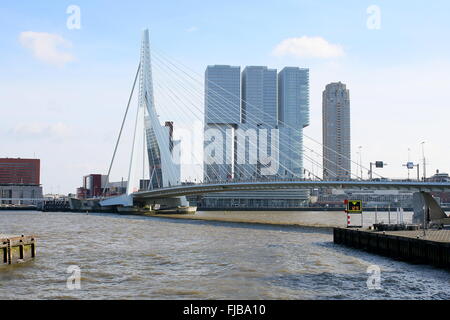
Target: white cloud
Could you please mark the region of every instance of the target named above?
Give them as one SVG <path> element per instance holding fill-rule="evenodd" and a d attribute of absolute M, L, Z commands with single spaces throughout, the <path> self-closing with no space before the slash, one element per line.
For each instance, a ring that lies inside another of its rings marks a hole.
<path fill-rule="evenodd" d="M 67 138 L 72 135 L 72 129 L 65 124 L 60 122 L 52 124 L 36 122 L 32 123 L 21 123 L 15 126 L 12 130 L 12 134 L 19 138 L 23 138 L 28 139 L 33 138 L 38 139 L 45 138 L 58 139 L 56 140 Z"/>
<path fill-rule="evenodd" d="M 329 43 L 328 41 L 320 37 L 312 37 L 305 36 L 297 38 L 289 38 L 284 40 L 277 45 L 273 51 L 274 56 L 292 56 L 300 58 L 330 58 L 341 57 L 345 55 L 345 53 L 342 46 Z"/>
<path fill-rule="evenodd" d="M 22 46 L 31 50 L 34 56 L 38 59 L 47 63 L 59 66 L 63 66 L 69 62 L 74 61 L 74 56 L 67 52 L 61 51 L 61 48 L 68 48 L 72 47 L 71 42 L 58 35 L 49 33 L 28 31 L 20 33 L 19 40 Z"/>

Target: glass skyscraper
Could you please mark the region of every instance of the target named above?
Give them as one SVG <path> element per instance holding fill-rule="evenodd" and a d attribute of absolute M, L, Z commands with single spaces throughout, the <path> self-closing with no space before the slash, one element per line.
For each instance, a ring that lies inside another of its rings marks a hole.
<path fill-rule="evenodd" d="M 299 178 L 303 176 L 302 145 L 303 128 L 309 125 L 309 70 L 293 67 L 284 68 L 278 75 L 276 69 L 270 69 L 264 66 L 247 66 L 240 75 L 240 67 L 217 65 L 208 67 L 205 74 L 205 130 L 214 129 L 223 134 L 223 149 L 232 150 L 232 160 L 229 153 L 223 157 L 223 164 L 204 164 L 205 181 L 217 180 L 224 181 L 228 179 L 241 180 L 255 179 L 262 180 L 280 177 L 294 177 Z M 308 198 L 308 191 L 296 189 L 282 190 L 234 192 L 225 192 L 205 195 L 206 205 L 210 207 L 284 208 L 300 207 Z M 279 169 L 270 176 L 261 173 L 271 165 L 259 160 L 259 150 L 264 149 L 266 156 L 275 156 Z M 272 130 L 279 129 L 278 138 L 272 149 Z M 207 146 L 210 140 L 208 135 L 205 139 L 205 155 L 209 153 Z M 249 163 L 250 159 L 256 159 L 256 163 Z M 260 133 L 266 129 L 265 135 Z"/>
<path fill-rule="evenodd" d="M 261 126 L 273 128 L 277 126 L 278 119 L 277 102 L 277 69 L 269 69 L 264 66 L 247 66 L 242 73 L 242 122 L 251 126 Z"/>
<path fill-rule="evenodd" d="M 233 164 L 234 146 L 233 137 L 236 126 L 241 123 L 241 89 L 240 78 L 241 76 L 240 67 L 224 65 L 214 65 L 207 67 L 205 74 L 205 133 L 211 140 L 205 139 L 204 151 L 205 149 L 204 178 L 205 181 L 225 181 L 233 178 Z M 216 139 L 220 139 L 222 147 L 211 151 L 208 147 L 213 140 L 217 143 Z"/>
<path fill-rule="evenodd" d="M 279 175 L 283 177 L 303 177 L 303 129 L 309 125 L 309 69 L 305 69 L 296 67 L 286 67 L 279 72 L 278 77 L 278 116 L 280 143 L 280 168 Z"/>
<path fill-rule="evenodd" d="M 263 145 L 261 140 L 264 136 L 260 131 L 267 130 L 267 139 L 266 144 L 269 150 L 267 152 L 269 156 L 271 153 L 270 147 L 271 129 L 276 129 L 278 121 L 277 98 L 277 69 L 268 69 L 266 66 L 247 66 L 242 73 L 242 107 L 241 111 L 242 117 L 242 122 L 238 127 L 236 146 L 237 155 L 235 161 L 235 179 L 261 179 L 261 165 L 258 152 Z M 256 163 L 249 163 L 252 158 L 256 159 Z M 241 159 L 245 159 L 245 163 L 242 163 Z"/>

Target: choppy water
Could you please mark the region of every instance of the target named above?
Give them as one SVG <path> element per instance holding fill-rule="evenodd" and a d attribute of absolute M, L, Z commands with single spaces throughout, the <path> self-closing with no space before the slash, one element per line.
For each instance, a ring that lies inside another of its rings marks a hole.
<path fill-rule="evenodd" d="M 37 258 L 31 262 L 15 266 L 0 267 L 0 299 L 450 299 L 450 273 L 433 267 L 403 263 L 332 244 L 332 234 L 328 231 L 289 227 L 205 221 L 192 221 L 145 217 L 128 217 L 104 214 L 44 213 L 32 212 L 0 212 L 0 233 L 33 234 L 38 236 Z M 81 270 L 81 290 L 70 290 L 66 287 L 67 267 L 77 265 Z M 381 269 L 381 290 L 369 290 L 366 283 L 369 276 L 366 272 L 369 265 L 378 265 Z M 312 215 L 312 213 L 288 213 L 297 217 Z M 277 219 L 276 212 L 271 219 Z"/>

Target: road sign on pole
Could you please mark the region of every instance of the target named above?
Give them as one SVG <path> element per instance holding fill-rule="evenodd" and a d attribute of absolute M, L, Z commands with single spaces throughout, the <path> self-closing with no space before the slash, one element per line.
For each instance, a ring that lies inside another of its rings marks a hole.
<path fill-rule="evenodd" d="M 346 206 L 345 212 L 347 213 L 347 226 L 348 228 L 353 227 L 363 227 L 362 205 L 362 201 L 360 200 L 345 200 L 345 202 L 344 202 Z M 353 214 L 360 214 L 361 216 L 361 225 L 351 225 L 351 215 Z"/>
<path fill-rule="evenodd" d="M 362 213 L 362 201 L 360 200 L 349 200 L 347 204 L 347 209 L 348 213 Z"/>

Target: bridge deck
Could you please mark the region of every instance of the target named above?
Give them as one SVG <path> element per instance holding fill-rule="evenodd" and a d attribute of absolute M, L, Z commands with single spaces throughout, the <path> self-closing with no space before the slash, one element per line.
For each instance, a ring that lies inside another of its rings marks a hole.
<path fill-rule="evenodd" d="M 404 182 L 392 181 L 384 182 L 362 181 L 321 181 L 299 180 L 283 180 L 279 181 L 265 181 L 235 182 L 211 183 L 184 185 L 163 188 L 146 191 L 136 192 L 132 197 L 139 198 L 176 197 L 181 196 L 232 191 L 250 191 L 267 190 L 290 189 L 330 188 L 349 189 L 387 190 L 402 190 L 431 192 L 446 191 L 450 191 L 450 183 L 416 182 Z"/>

